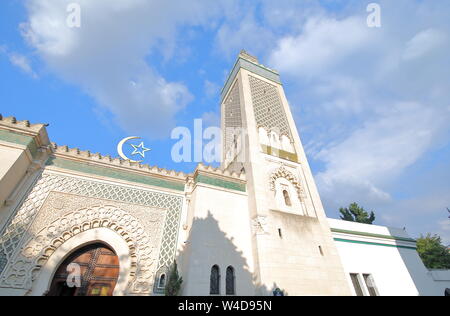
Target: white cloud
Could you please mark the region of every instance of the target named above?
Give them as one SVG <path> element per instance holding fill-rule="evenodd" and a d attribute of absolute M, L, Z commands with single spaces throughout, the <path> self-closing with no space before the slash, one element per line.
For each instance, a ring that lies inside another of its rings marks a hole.
<path fill-rule="evenodd" d="M 433 138 L 443 128 L 447 122 L 440 112 L 433 108 L 414 103 L 401 103 L 394 105 L 375 119 L 370 119 L 360 128 L 356 130 L 343 141 L 325 148 L 317 154 L 315 158 L 325 162 L 326 170 L 317 174 L 316 179 L 319 185 L 325 192 L 327 198 L 332 198 L 345 204 L 348 200 L 362 198 L 373 201 L 380 200 L 390 200 L 389 192 L 385 192 L 379 187 L 388 183 L 406 168 L 418 160 L 434 144 Z"/>
<path fill-rule="evenodd" d="M 377 222 L 399 227 L 406 227 L 411 236 L 416 237 L 430 233 L 440 235 L 446 244 L 450 244 L 450 225 L 446 209 L 447 205 L 450 205 L 450 198 L 448 194 L 450 187 L 448 183 L 444 183 L 446 179 L 441 180 L 440 176 L 443 172 L 446 177 L 450 174 L 445 170 L 436 168 L 430 172 L 429 178 L 435 180 L 437 185 L 432 185 L 431 181 L 424 181 L 426 177 L 416 176 L 411 177 L 414 179 L 412 185 L 417 188 L 412 196 L 391 201 L 384 204 L 378 204 L 375 208 L 376 213 L 379 214 Z"/>
<path fill-rule="evenodd" d="M 370 43 L 369 29 L 365 26 L 365 20 L 361 17 L 354 16 L 341 20 L 325 17 L 312 17 L 308 20 L 300 34 L 296 36 L 286 36 L 279 41 L 276 49 L 271 53 L 270 64 L 284 73 L 305 76 L 316 76 L 327 72 L 338 62 Z"/>
<path fill-rule="evenodd" d="M 317 0 L 288 0 L 268 1 L 260 0 L 258 1 L 228 1 L 229 6 L 223 11 L 223 19 L 220 21 L 219 28 L 215 36 L 215 47 L 216 51 L 219 55 L 224 56 L 228 59 L 234 58 L 241 49 L 245 49 L 249 52 L 260 57 L 261 59 L 269 54 L 272 48 L 276 43 L 280 35 L 300 29 L 310 16 L 315 16 L 325 11 Z"/>
<path fill-rule="evenodd" d="M 233 1 L 161 1 L 131 0 L 127 1 L 79 0 L 82 10 L 82 25 L 80 29 L 70 29 L 64 26 L 68 0 L 28 0 L 29 20 L 23 27 L 23 34 L 51 69 L 64 79 L 80 86 L 105 108 L 114 113 L 121 125 L 131 133 L 163 133 L 174 123 L 176 113 L 188 104 L 193 98 L 183 82 L 170 82 L 160 76 L 147 62 L 152 52 L 159 51 L 167 61 L 178 53 L 176 37 L 177 27 L 184 25 L 201 25 L 216 31 L 215 51 L 227 60 L 244 47 L 261 58 L 267 65 L 280 70 L 294 112 L 312 161 L 323 165 L 323 170 L 316 176 L 322 197 L 329 212 L 352 201 L 361 202 L 367 209 L 376 208 L 385 224 L 409 222 L 419 232 L 422 211 L 429 205 L 432 212 L 438 212 L 446 201 L 437 198 L 439 178 L 443 175 L 435 171 L 434 178 L 422 185 L 430 190 L 429 194 L 415 200 L 396 201 L 391 184 L 397 181 L 397 186 L 413 184 L 401 182 L 403 172 L 434 150 L 437 143 L 449 143 L 450 91 L 448 77 L 450 46 L 446 30 L 450 29 L 447 11 L 450 6 L 444 2 L 380 1 L 382 8 L 382 28 L 370 30 L 366 24 L 367 11 L 359 1 L 349 1 L 339 13 L 327 11 L 316 1 L 239 2 Z M 219 121 L 217 113 L 207 112 L 202 116 L 206 123 L 214 125 Z M 204 93 L 211 96 L 216 87 L 205 80 Z M 427 230 L 439 230 L 437 218 Z M 415 212 L 413 217 L 408 213 L 412 208 Z"/>
<path fill-rule="evenodd" d="M 228 58 L 234 58 L 239 51 L 243 49 L 247 49 L 254 54 L 263 51 L 267 49 L 267 43 L 274 42 L 275 38 L 271 30 L 260 25 L 256 20 L 251 9 L 250 8 L 247 14 L 242 20 L 225 23 L 221 25 L 221 26 L 217 32 L 216 39 L 216 50 L 222 55 L 224 55 Z"/>
<path fill-rule="evenodd" d="M 203 124 L 204 128 L 211 127 L 219 127 L 221 126 L 220 115 L 215 112 L 205 112 L 202 116 Z"/>
<path fill-rule="evenodd" d="M 444 43 L 448 39 L 445 33 L 441 31 L 433 29 L 428 29 L 423 31 L 422 31 L 416 35 L 407 43 L 403 56 L 404 60 L 412 60 L 423 56 L 437 48 Z"/>
<path fill-rule="evenodd" d="M 87 93 L 96 99 L 99 104 L 113 113 L 122 127 L 130 133 L 136 133 L 146 137 L 166 136 L 169 129 L 174 126 L 176 113 L 190 102 L 193 97 L 183 82 L 168 82 L 151 68 L 146 59 L 151 52 L 158 50 L 168 58 L 174 53 L 175 37 L 178 27 L 185 24 L 194 25 L 203 25 L 208 23 L 210 17 L 220 13 L 219 6 L 208 1 L 198 0 L 188 1 L 157 1 L 135 0 L 126 1 L 90 0 L 79 0 L 81 11 L 81 28 L 69 28 L 66 24 L 68 0 L 28 0 L 27 7 L 29 16 L 27 23 L 22 24 L 22 31 L 29 44 L 36 49 L 49 68 L 65 80 L 78 85 Z"/>
<path fill-rule="evenodd" d="M 204 82 L 204 86 L 205 94 L 207 98 L 217 97 L 219 95 L 221 88 L 218 84 L 215 83 L 208 80 L 205 80 Z"/>
<path fill-rule="evenodd" d="M 408 181 L 405 173 L 440 146 L 448 146 L 450 142 L 450 83 L 448 79 L 450 47 L 447 33 L 441 30 L 449 30 L 450 22 L 443 12 L 448 12 L 449 5 L 444 3 L 420 3 L 404 1 L 382 1 L 382 28 L 372 30 L 365 25 L 366 11 L 359 5 L 349 6 L 344 18 L 332 13 L 311 14 L 300 28 L 283 35 L 268 56 L 268 65 L 280 71 L 304 141 L 311 162 L 319 166 L 321 171 L 316 173 L 316 179 L 326 210 L 330 216 L 336 216 L 338 208 L 355 201 L 377 212 L 379 224 L 404 226 L 416 233 L 431 231 L 440 232 L 435 215 L 430 219 L 423 215 L 427 210 L 430 214 L 438 214 L 445 207 L 446 199 L 437 198 L 448 195 L 441 190 L 443 175 L 442 168 L 450 169 L 448 162 L 433 173 L 434 178 L 416 184 Z M 428 192 L 416 200 L 411 197 L 422 192 L 415 192 L 400 200 L 396 194 L 417 186 Z"/>
<path fill-rule="evenodd" d="M 30 59 L 26 56 L 15 52 L 9 52 L 8 47 L 5 45 L 1 45 L 0 48 L 0 53 L 1 53 L 8 57 L 9 60 L 11 64 L 19 68 L 20 70 L 29 75 L 33 78 L 37 80 L 38 76 L 33 69 L 32 66 Z"/>
<path fill-rule="evenodd" d="M 10 53 L 9 58 L 11 63 L 19 68 L 24 72 L 28 74 L 33 78 L 38 78 L 37 74 L 33 71 L 30 60 L 25 56 L 20 54 L 14 53 Z"/>

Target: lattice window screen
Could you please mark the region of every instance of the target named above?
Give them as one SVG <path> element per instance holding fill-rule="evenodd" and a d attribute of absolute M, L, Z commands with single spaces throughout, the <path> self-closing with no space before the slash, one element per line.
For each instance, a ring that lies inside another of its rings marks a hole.
<path fill-rule="evenodd" d="M 231 144 L 233 144 L 233 134 L 231 128 L 242 128 L 242 121 L 240 103 L 240 97 L 238 81 L 236 81 L 224 103 L 225 107 L 225 135 L 226 149 L 230 148 Z"/>
<path fill-rule="evenodd" d="M 270 84 L 249 75 L 250 86 L 253 104 L 257 125 L 265 128 L 269 130 L 275 128 L 279 130 L 280 135 L 285 134 L 291 138 L 290 130 L 285 111 L 282 105 L 281 99 L 276 86 Z"/>

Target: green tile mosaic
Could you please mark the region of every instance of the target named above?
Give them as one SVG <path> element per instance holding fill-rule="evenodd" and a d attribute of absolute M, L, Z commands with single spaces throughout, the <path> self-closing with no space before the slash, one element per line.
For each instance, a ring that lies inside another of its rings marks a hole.
<path fill-rule="evenodd" d="M 243 58 L 239 57 L 236 62 L 231 73 L 230 74 L 222 90 L 221 95 L 221 100 L 223 100 L 236 76 L 240 68 L 242 68 L 261 76 L 276 83 L 281 83 L 279 74 L 273 71 L 258 64 L 253 63 Z"/>
<path fill-rule="evenodd" d="M 180 191 L 184 191 L 184 184 L 166 180 L 160 179 L 154 177 L 141 175 L 119 170 L 116 170 L 112 168 L 108 168 L 90 165 L 86 163 L 82 163 L 61 158 L 54 157 L 50 157 L 45 165 L 53 166 L 65 169 L 91 174 L 138 183 L 154 186 L 175 190 Z"/>
<path fill-rule="evenodd" d="M 12 143 L 26 146 L 29 150 L 33 158 L 36 157 L 38 149 L 37 145 L 33 137 L 31 136 L 24 135 L 10 131 L 4 130 L 0 130 L 0 140 Z"/>
<path fill-rule="evenodd" d="M 202 183 L 211 185 L 228 189 L 244 192 L 246 192 L 246 188 L 245 184 L 239 183 L 234 182 L 221 179 L 208 176 L 204 175 L 197 175 L 195 179 L 196 184 L 197 183 Z"/>

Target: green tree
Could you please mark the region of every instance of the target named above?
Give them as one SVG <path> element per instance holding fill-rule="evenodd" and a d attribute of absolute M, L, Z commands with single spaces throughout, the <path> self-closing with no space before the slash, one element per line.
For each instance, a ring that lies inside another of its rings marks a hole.
<path fill-rule="evenodd" d="M 339 211 L 341 214 L 341 219 L 347 221 L 362 223 L 367 224 L 372 224 L 375 220 L 375 216 L 374 212 L 370 212 L 370 215 L 361 207 L 356 203 L 351 203 L 348 208 L 340 208 Z"/>
<path fill-rule="evenodd" d="M 428 235 L 426 237 L 422 236 L 417 240 L 417 250 L 425 266 L 429 269 L 450 269 L 450 253 L 448 248 L 442 244 L 441 237 L 437 235 L 426 234 Z"/>
<path fill-rule="evenodd" d="M 178 296 L 178 295 L 180 291 L 183 280 L 179 275 L 176 261 L 175 260 L 171 267 L 169 272 L 169 276 L 167 284 L 165 288 L 165 295 L 168 296 Z"/>

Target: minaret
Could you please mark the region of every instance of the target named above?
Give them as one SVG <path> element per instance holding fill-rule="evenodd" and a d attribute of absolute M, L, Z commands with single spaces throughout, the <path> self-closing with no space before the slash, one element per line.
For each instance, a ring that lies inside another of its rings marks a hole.
<path fill-rule="evenodd" d="M 278 72 L 259 64 L 258 59 L 243 51 L 239 55 L 221 93 L 221 110 L 223 137 L 223 169 L 239 172 L 244 169 L 247 177 L 248 199 L 253 234 L 252 239 L 257 295 L 270 295 L 276 287 L 291 295 L 345 295 L 350 293 L 341 262 L 334 244 L 317 188 L 314 181 Z"/>

